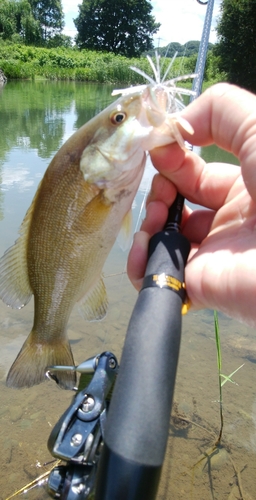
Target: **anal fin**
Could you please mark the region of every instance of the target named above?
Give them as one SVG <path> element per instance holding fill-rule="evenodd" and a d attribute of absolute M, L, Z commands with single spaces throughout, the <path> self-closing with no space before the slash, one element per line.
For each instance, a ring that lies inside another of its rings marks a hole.
<path fill-rule="evenodd" d="M 86 295 L 79 303 L 79 310 L 86 321 L 94 321 L 103 319 L 106 315 L 108 304 L 107 294 L 105 286 L 102 278 L 100 278 L 92 289 Z"/>

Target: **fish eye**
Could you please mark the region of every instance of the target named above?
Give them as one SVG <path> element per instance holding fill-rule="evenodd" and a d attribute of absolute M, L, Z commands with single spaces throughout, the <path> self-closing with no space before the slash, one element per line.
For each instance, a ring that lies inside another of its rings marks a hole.
<path fill-rule="evenodd" d="M 119 125 L 120 124 L 125 120 L 127 115 L 124 112 L 120 111 L 116 111 L 118 112 L 114 112 L 110 117 L 111 122 L 115 125 Z"/>

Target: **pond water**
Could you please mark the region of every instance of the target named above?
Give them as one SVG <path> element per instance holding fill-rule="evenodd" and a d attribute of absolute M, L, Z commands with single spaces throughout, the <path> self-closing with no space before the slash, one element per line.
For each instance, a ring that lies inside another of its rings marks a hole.
<path fill-rule="evenodd" d="M 158 495 L 158 499 L 234 500 L 242 497 L 237 485 L 239 481 L 245 500 L 256 498 L 256 401 L 255 397 L 256 375 L 256 348 L 255 331 L 220 314 L 219 318 L 221 338 L 223 372 L 228 375 L 244 364 L 233 377 L 238 385 L 227 383 L 223 386 L 224 414 L 223 448 L 209 460 L 201 455 L 212 447 L 218 435 L 220 423 L 218 399 L 218 383 L 213 311 L 191 312 L 184 318 L 181 349 L 168 446 Z M 20 224 L 31 202 L 37 186 L 54 154 L 72 133 L 113 100 L 111 96 L 112 87 L 89 84 L 50 82 L 9 82 L 0 96 L 0 255 L 17 239 Z M 43 465 L 51 459 L 46 443 L 52 427 L 70 403 L 72 393 L 60 389 L 51 381 L 28 389 L 16 390 L 5 387 L 6 374 L 31 328 L 33 316 L 33 300 L 23 310 L 12 310 L 0 301 L 0 416 L 1 420 L 0 431 L 0 498 L 4 499 L 50 468 Z M 86 323 L 75 306 L 69 321 L 68 332 L 76 364 L 98 353 L 109 350 L 115 353 L 119 360 L 130 315 L 137 295 L 125 275 L 127 254 L 116 243 L 103 269 L 110 303 L 107 317 L 102 322 Z M 140 222 L 141 210 L 154 170 L 148 162 L 145 176 L 133 205 L 134 229 Z M 212 146 L 201 151 L 201 155 L 208 161 L 235 161 L 232 156 Z M 42 489 L 36 488 L 26 498 L 48 498 Z"/>

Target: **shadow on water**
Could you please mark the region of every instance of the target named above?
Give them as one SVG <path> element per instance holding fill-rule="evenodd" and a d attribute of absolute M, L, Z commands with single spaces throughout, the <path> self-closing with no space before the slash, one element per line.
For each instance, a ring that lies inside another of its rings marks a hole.
<path fill-rule="evenodd" d="M 223 389 L 224 411 L 224 423 L 223 442 L 228 452 L 221 451 L 210 463 L 201 461 L 200 456 L 211 446 L 219 431 L 218 380 L 213 315 L 212 311 L 191 312 L 184 318 L 181 350 L 169 439 L 158 499 L 234 500 L 240 498 L 237 488 L 237 480 L 229 455 L 234 461 L 242 480 L 245 500 L 255 499 L 256 483 L 256 421 L 255 378 L 256 341 L 254 331 L 222 315 L 219 319 L 224 373 L 231 373 L 244 362 L 243 368 L 233 376 L 238 385 L 227 383 Z M 13 243 L 18 234 L 18 229 L 39 182 L 51 158 L 64 141 L 80 126 L 111 102 L 112 86 L 90 85 L 74 83 L 50 82 L 9 82 L 0 96 L 0 182 L 0 254 Z M 70 403 L 71 395 L 68 391 L 62 391 L 50 381 L 30 389 L 14 390 L 5 387 L 6 373 L 30 330 L 33 316 L 32 300 L 22 311 L 13 310 L 0 303 L 0 396 L 1 400 L 0 415 L 1 419 L 0 434 L 1 455 L 0 462 L 0 498 L 4 499 L 14 491 L 45 471 L 43 464 L 51 459 L 46 445 L 48 436 L 54 424 Z M 105 275 L 114 275 L 106 279 L 110 305 L 106 320 L 96 323 L 85 323 L 75 307 L 70 318 L 68 330 L 76 363 L 107 349 L 113 351 L 119 359 L 129 318 L 136 298 L 136 293 L 123 272 L 127 256 L 116 243 L 107 261 L 104 271 Z M 212 146 L 201 151 L 206 161 L 216 161 L 233 162 L 232 157 Z M 148 178 L 144 180 L 134 204 L 134 220 L 136 221 L 152 172 L 148 166 Z M 42 491 L 35 490 L 26 498 L 47 498 Z"/>

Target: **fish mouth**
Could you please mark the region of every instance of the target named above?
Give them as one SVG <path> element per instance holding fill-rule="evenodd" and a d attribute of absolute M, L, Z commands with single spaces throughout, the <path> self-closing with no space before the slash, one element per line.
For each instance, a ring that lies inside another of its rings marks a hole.
<path fill-rule="evenodd" d="M 145 153 L 140 144 L 140 141 L 132 141 L 133 137 L 118 136 L 112 143 L 107 143 L 105 147 L 96 143 L 91 144 L 87 147 L 82 155 L 80 162 L 80 167 L 85 181 L 91 184 L 94 184 L 101 189 L 112 187 L 120 180 L 127 176 L 129 171 L 136 171 L 138 166 L 142 165 Z"/>
<path fill-rule="evenodd" d="M 142 105 L 146 113 L 147 120 L 152 127 L 157 128 L 161 126 L 164 122 L 166 118 L 167 114 L 168 104 L 168 96 L 166 91 L 162 85 L 157 85 L 155 86 L 149 86 L 143 91 L 142 96 Z"/>
<path fill-rule="evenodd" d="M 130 154 L 128 159 L 124 162 L 123 158 L 119 156 L 116 156 L 96 146 L 95 150 L 97 150 L 97 154 L 101 156 L 103 160 L 102 163 L 108 166 L 108 170 L 104 170 L 101 172 L 97 172 L 96 176 L 91 176 L 87 180 L 97 185 L 100 189 L 116 187 L 120 184 L 124 184 L 124 181 L 131 182 L 130 176 L 135 177 L 137 174 L 137 169 L 134 165 L 139 165 L 139 168 L 144 160 L 145 153 L 140 150 L 135 150 Z"/>
<path fill-rule="evenodd" d="M 107 180 L 105 179 L 98 179 L 95 183 L 100 190 L 104 193 L 104 199 L 109 203 L 114 203 L 121 200 L 122 198 L 126 198 L 130 196 L 134 188 L 137 189 L 140 181 L 143 174 L 146 161 L 146 155 L 144 152 L 144 156 L 142 162 L 138 165 L 130 169 L 120 172 L 117 176 Z"/>

